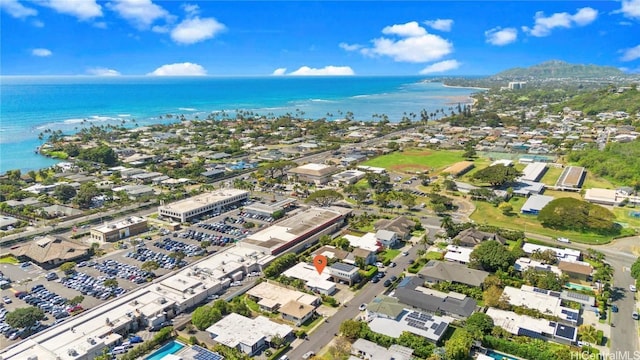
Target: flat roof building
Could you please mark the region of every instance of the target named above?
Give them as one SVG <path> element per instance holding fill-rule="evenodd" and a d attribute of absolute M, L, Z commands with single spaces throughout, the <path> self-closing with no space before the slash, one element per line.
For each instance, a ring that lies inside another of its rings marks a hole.
<path fill-rule="evenodd" d="M 240 246 L 249 247 L 269 254 L 276 255 L 290 251 L 296 252 L 302 250 L 307 245 L 316 241 L 323 235 L 332 233 L 344 225 L 345 218 L 352 210 L 339 207 L 321 208 L 311 207 L 263 230 L 257 232 L 248 236 L 240 242 Z"/>
<path fill-rule="evenodd" d="M 575 262 L 580 260 L 581 256 L 581 251 L 567 248 L 563 249 L 529 243 L 525 243 L 522 248 L 525 253 L 529 255 L 535 252 L 543 252 L 547 250 L 550 250 L 556 253 L 557 261 L 564 261 Z"/>
<path fill-rule="evenodd" d="M 424 287 L 424 280 L 418 277 L 412 276 L 403 278 L 395 291 L 395 295 L 402 303 L 414 308 L 421 309 L 430 313 L 440 315 L 447 315 L 458 318 L 467 318 L 476 310 L 476 301 L 466 295 L 453 292 L 445 293 Z"/>
<path fill-rule="evenodd" d="M 549 203 L 555 199 L 551 196 L 541 195 L 531 195 L 523 205 L 521 209 L 521 213 L 525 214 L 529 214 L 536 215 Z"/>
<path fill-rule="evenodd" d="M 304 281 L 307 288 L 314 292 L 327 295 L 332 295 L 336 290 L 335 283 L 330 281 L 331 275 L 329 271 L 323 271 L 320 275 L 313 265 L 301 262 L 297 264 L 281 274 L 285 276 Z"/>
<path fill-rule="evenodd" d="M 470 262 L 470 256 L 473 250 L 472 248 L 456 246 L 457 245 L 447 245 L 447 251 L 444 256 L 444 259 L 451 262 L 456 262 L 462 264 L 466 264 Z"/>
<path fill-rule="evenodd" d="M 564 169 L 561 175 L 558 179 L 555 186 L 558 188 L 568 190 L 577 189 L 581 188 L 586 174 L 585 168 L 576 166 L 569 166 Z"/>
<path fill-rule="evenodd" d="M 145 232 L 148 230 L 148 226 L 147 219 L 145 218 L 135 216 L 131 216 L 124 219 L 108 223 L 95 227 L 90 230 L 90 236 L 92 241 L 96 241 L 102 243 L 119 241 L 119 240 Z"/>
<path fill-rule="evenodd" d="M 561 306 L 561 293 L 533 287 L 527 285 L 523 285 L 520 289 L 508 286 L 505 287 L 502 296 L 507 299 L 508 303 L 514 306 L 523 306 L 532 309 L 538 310 L 540 313 L 555 316 L 561 321 L 573 324 L 577 324 L 579 320 L 579 311 Z"/>
<path fill-rule="evenodd" d="M 314 163 L 310 163 L 288 170 L 289 178 L 302 182 L 313 183 L 317 185 L 322 185 L 328 183 L 331 179 L 331 175 L 337 171 L 336 167 L 329 165 L 320 164 Z"/>
<path fill-rule="evenodd" d="M 514 268 L 516 271 L 523 272 L 529 269 L 532 269 L 536 271 L 550 271 L 560 276 L 562 273 L 558 267 L 553 265 L 546 264 L 539 261 L 535 260 L 525 257 L 520 257 L 522 258 L 517 259 L 514 265 Z"/>
<path fill-rule="evenodd" d="M 519 336 L 526 336 L 543 340 L 553 340 L 560 343 L 571 344 L 575 343 L 577 339 L 577 328 L 569 325 L 558 323 L 544 319 L 535 318 L 525 315 L 519 315 L 514 312 L 501 310 L 494 308 L 488 308 L 486 314 L 493 319 L 495 326 L 498 326 L 510 333 Z"/>
<path fill-rule="evenodd" d="M 275 335 L 286 340 L 292 338 L 293 330 L 290 326 L 276 323 L 263 316 L 259 316 L 253 319 L 234 313 L 230 313 L 225 317 L 205 330 L 210 334 L 213 340 L 228 347 L 237 349 L 251 356 L 255 354 L 268 345 L 268 344 Z"/>
<path fill-rule="evenodd" d="M 281 307 L 286 304 L 293 301 L 306 305 L 316 307 L 322 302 L 319 297 L 295 290 L 287 288 L 278 284 L 267 282 L 262 282 L 249 290 L 247 293 L 261 308 L 267 311 L 276 311 Z"/>
<path fill-rule="evenodd" d="M 354 170 L 347 170 L 340 173 L 333 175 L 332 178 L 333 181 L 338 184 L 345 184 L 349 185 L 354 184 L 361 179 L 365 177 L 366 173 L 364 171 Z"/>
<path fill-rule="evenodd" d="M 204 214 L 214 212 L 220 212 L 223 208 L 237 205 L 249 199 L 249 192 L 244 190 L 234 189 L 222 189 L 215 191 L 201 194 L 166 205 L 158 206 L 158 213 L 160 217 L 166 217 L 174 219 L 181 222 L 187 222 Z"/>

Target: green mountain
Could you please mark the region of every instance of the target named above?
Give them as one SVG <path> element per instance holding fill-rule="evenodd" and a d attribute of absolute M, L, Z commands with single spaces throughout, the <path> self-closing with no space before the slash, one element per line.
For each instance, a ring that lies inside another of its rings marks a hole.
<path fill-rule="evenodd" d="M 623 72 L 615 67 L 607 66 L 576 64 L 571 64 L 557 60 L 552 60 L 526 68 L 512 68 L 499 73 L 491 77 L 493 79 L 532 79 L 563 78 L 577 79 L 592 78 L 602 78 L 626 76 Z"/>

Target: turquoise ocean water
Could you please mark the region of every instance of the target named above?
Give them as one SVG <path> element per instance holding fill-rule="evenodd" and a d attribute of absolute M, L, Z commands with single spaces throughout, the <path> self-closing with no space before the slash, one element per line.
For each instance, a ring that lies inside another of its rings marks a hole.
<path fill-rule="evenodd" d="M 42 143 L 37 136 L 45 130 L 61 130 L 66 134 L 72 134 L 84 126 L 107 124 L 133 126 L 131 120 L 135 119 L 138 126 L 171 121 L 160 117 L 169 114 L 176 116 L 184 115 L 188 120 L 197 116 L 202 119 L 212 112 L 224 111 L 232 116 L 236 109 L 250 110 L 262 115 L 302 112 L 308 118 L 341 119 L 348 110 L 353 113 L 356 120 L 372 120 L 372 114 L 386 114 L 391 121 L 399 121 L 405 112 L 418 114 L 424 108 L 430 113 L 443 108 L 448 113 L 448 108 L 469 101 L 468 96 L 477 90 L 445 87 L 439 83 L 423 83 L 419 77 L 286 77 L 230 78 L 199 77 L 195 78 L 122 77 L 108 78 L 79 77 L 1 77 L 0 82 L 0 173 L 13 169 L 29 170 L 51 166 L 55 161 L 35 154 L 34 150 Z"/>

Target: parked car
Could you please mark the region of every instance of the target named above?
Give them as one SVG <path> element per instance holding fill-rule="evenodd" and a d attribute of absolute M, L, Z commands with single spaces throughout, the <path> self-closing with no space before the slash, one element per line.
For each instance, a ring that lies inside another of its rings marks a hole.
<path fill-rule="evenodd" d="M 632 318 L 635 320 L 639 320 L 640 316 L 638 313 L 639 312 L 634 311 L 632 314 Z"/>
<path fill-rule="evenodd" d="M 310 351 L 308 352 L 303 355 L 302 359 L 307 360 L 305 359 L 309 359 L 314 356 L 315 356 L 315 353 L 312 351 Z"/>
<path fill-rule="evenodd" d="M 631 285 L 630 284 L 629 289 L 631 292 L 636 292 L 637 290 L 635 285 Z"/>
<path fill-rule="evenodd" d="M 359 308 L 360 311 L 364 311 L 367 307 L 367 304 L 364 304 L 364 303 L 360 305 Z"/>
<path fill-rule="evenodd" d="M 391 280 L 388 279 L 384 281 L 383 285 L 386 287 L 392 286 L 390 285 L 392 284 Z"/>
<path fill-rule="evenodd" d="M 617 313 L 619 309 L 618 309 L 617 305 L 612 305 L 611 307 L 611 311 L 615 313 Z"/>

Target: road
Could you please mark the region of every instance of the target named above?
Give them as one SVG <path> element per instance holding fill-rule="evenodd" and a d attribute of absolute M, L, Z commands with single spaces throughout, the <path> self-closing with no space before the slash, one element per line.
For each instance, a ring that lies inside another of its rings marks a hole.
<path fill-rule="evenodd" d="M 304 354 L 309 351 L 313 351 L 317 353 L 332 340 L 339 331 L 340 325 L 343 322 L 350 319 L 356 319 L 360 314 L 358 307 L 363 303 L 368 304 L 376 296 L 384 293 L 386 289 L 382 283 L 393 275 L 398 276 L 409 266 L 409 259 L 415 259 L 417 250 L 421 248 L 420 246 L 414 246 L 408 250 L 409 256 L 400 256 L 395 259 L 397 266 L 392 268 L 387 266 L 385 277 L 378 283 L 369 283 L 363 287 L 347 305 L 347 307 L 341 307 L 337 313 L 328 319 L 328 322 L 321 325 L 310 334 L 307 341 L 305 341 L 299 346 L 288 353 L 289 359 L 301 359 Z"/>
<path fill-rule="evenodd" d="M 632 312 L 636 310 L 636 306 L 634 294 L 629 291 L 629 285 L 635 283 L 630 273 L 630 267 L 637 258 L 633 253 L 633 247 L 640 243 L 640 237 L 636 236 L 630 238 L 615 240 L 614 243 L 605 245 L 589 245 L 577 243 L 572 243 L 567 246 L 583 251 L 592 248 L 601 252 L 606 256 L 605 260 L 613 267 L 614 271 L 612 288 L 613 290 L 612 298 L 619 309 L 619 313 L 612 313 L 611 321 L 614 325 L 611 329 L 611 335 L 610 350 L 612 354 L 616 354 L 623 353 L 632 354 L 636 351 L 640 350 L 638 338 L 638 322 L 631 317 Z M 546 242 L 552 245 L 560 246 L 565 245 L 549 237 L 530 233 L 526 233 L 526 237 Z"/>

